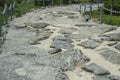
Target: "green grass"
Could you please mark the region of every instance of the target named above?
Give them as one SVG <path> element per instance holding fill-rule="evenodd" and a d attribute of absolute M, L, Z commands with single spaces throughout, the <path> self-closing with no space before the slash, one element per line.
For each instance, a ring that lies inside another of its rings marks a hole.
<path fill-rule="evenodd" d="M 112 18 L 112 23 L 110 23 L 110 15 L 106 14 L 103 12 L 103 23 L 105 23 L 111 25 L 115 25 L 120 26 L 120 16 L 117 16 L 113 15 Z M 98 18 L 96 19 L 100 18 L 100 12 L 98 11 L 93 11 L 92 14 L 92 18 L 94 19 Z"/>

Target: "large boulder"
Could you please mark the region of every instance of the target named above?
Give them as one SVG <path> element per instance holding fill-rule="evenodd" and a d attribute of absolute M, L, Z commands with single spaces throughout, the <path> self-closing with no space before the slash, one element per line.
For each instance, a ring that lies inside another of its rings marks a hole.
<path fill-rule="evenodd" d="M 43 22 L 39 22 L 41 23 L 35 23 L 31 24 L 31 27 L 39 29 L 47 27 L 49 24 L 50 26 L 50 24 Z"/>
<path fill-rule="evenodd" d="M 79 50 L 70 49 L 66 51 L 61 53 L 60 59 L 61 63 L 61 65 L 62 69 L 66 71 L 69 70 L 74 70 L 76 65 L 83 61 L 84 62 L 89 62 L 90 60 L 87 56 L 83 55 L 82 51 L 80 50 Z"/>

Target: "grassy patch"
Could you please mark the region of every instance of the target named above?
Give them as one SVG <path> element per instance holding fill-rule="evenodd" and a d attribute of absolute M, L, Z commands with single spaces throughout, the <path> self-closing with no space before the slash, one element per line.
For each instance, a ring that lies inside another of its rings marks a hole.
<path fill-rule="evenodd" d="M 110 23 L 110 15 L 106 14 L 103 12 L 103 23 L 106 23 L 107 24 L 120 26 L 120 16 L 117 16 L 113 15 L 112 18 L 112 23 Z M 93 19 L 98 18 L 100 18 L 100 11 L 93 11 L 92 13 L 92 17 Z"/>

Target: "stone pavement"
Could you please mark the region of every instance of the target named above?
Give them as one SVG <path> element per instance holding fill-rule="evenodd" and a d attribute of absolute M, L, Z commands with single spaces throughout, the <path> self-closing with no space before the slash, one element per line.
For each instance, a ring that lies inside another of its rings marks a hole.
<path fill-rule="evenodd" d="M 0 80 L 120 80 L 120 27 L 107 25 L 105 24 L 99 24 L 91 20 L 87 23 L 85 20 L 78 11 L 79 11 L 79 5 L 71 5 L 67 6 L 61 6 L 43 9 L 38 9 L 26 14 L 21 17 L 17 18 L 10 22 L 10 27 L 8 33 L 7 35 L 6 33 L 6 39 L 2 47 L 2 52 L 0 55 Z"/>

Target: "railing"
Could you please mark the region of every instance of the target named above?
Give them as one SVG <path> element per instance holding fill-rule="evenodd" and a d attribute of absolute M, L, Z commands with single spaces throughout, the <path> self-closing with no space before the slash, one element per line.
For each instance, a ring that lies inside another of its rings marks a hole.
<path fill-rule="evenodd" d="M 101 17 L 100 21 L 102 24 L 102 17 L 103 19 L 102 14 L 103 10 L 110 12 L 110 23 L 112 23 L 112 15 L 113 13 L 120 14 L 120 11 L 113 10 L 112 8 L 110 9 L 107 8 L 103 6 L 101 6 L 100 9 L 100 19 Z"/>
<path fill-rule="evenodd" d="M 81 4 L 80 2 L 80 7 L 79 12 L 83 14 L 84 17 L 86 14 L 86 12 L 90 11 L 89 12 L 89 19 L 91 19 L 93 7 L 92 4 Z M 89 10 L 86 9 L 89 8 Z M 83 8 L 83 12 L 82 10 Z"/>
<path fill-rule="evenodd" d="M 89 14 L 89 19 L 91 19 L 92 15 L 93 10 L 94 12 L 93 5 L 89 4 L 84 4 L 86 3 L 81 4 L 80 2 L 80 6 L 79 11 L 82 15 L 83 13 L 83 16 L 87 15 L 86 12 L 88 13 L 89 12 L 89 13 L 88 16 Z M 101 23 L 103 23 L 103 10 L 106 11 L 108 11 L 110 14 L 110 23 L 112 23 L 112 15 L 113 13 L 118 14 L 120 14 L 120 11 L 117 11 L 110 9 L 107 8 L 102 5 L 96 8 L 99 9 L 100 13 L 100 18 L 99 16 L 100 22 Z M 85 10 L 88 8 L 90 10 Z"/>

